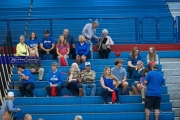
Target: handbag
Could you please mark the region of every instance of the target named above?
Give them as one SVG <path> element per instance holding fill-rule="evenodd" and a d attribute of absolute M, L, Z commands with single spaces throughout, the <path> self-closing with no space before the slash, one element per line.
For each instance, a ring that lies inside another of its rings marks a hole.
<path fill-rule="evenodd" d="M 8 100 L 6 103 L 6 106 L 4 114 L 2 116 L 2 120 L 12 120 L 12 116 L 8 111 Z"/>
<path fill-rule="evenodd" d="M 80 98 L 82 96 L 84 96 L 83 88 L 79 88 L 79 94 Z"/>
<path fill-rule="evenodd" d="M 56 96 L 57 95 L 56 91 L 56 87 L 51 87 L 51 96 Z"/>
<path fill-rule="evenodd" d="M 117 57 L 120 56 L 120 51 L 117 51 L 115 54 Z"/>
<path fill-rule="evenodd" d="M 116 102 L 116 98 L 117 100 L 116 95 L 116 94 L 114 90 L 112 92 L 112 98 L 111 99 L 112 103 Z"/>
<path fill-rule="evenodd" d="M 103 50 L 107 49 L 107 46 L 104 44 L 102 44 L 102 48 Z"/>
<path fill-rule="evenodd" d="M 67 65 L 66 61 L 64 57 L 60 57 L 60 62 L 61 66 L 67 66 Z"/>

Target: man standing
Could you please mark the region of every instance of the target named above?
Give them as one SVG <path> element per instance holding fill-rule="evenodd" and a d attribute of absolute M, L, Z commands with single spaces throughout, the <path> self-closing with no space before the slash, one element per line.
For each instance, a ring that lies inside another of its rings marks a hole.
<path fill-rule="evenodd" d="M 72 59 L 76 59 L 75 48 L 75 42 L 73 36 L 69 35 L 69 30 L 68 29 L 64 29 L 63 34 L 66 40 L 69 44 L 70 48 L 70 54 L 72 55 Z"/>
<path fill-rule="evenodd" d="M 38 56 L 37 58 L 36 55 L 35 50 L 31 50 L 30 53 L 30 57 L 28 58 L 33 59 L 31 58 L 35 59 L 32 61 L 28 61 L 26 65 L 24 66 L 29 69 L 30 69 L 31 73 L 39 73 L 38 78 L 39 81 L 43 81 L 42 80 L 44 73 L 44 69 L 43 69 L 41 64 L 41 60 Z"/>
<path fill-rule="evenodd" d="M 158 69 L 158 65 L 157 64 L 153 64 L 152 67 L 152 71 L 151 71 L 147 74 L 145 78 L 144 83 L 147 84 L 146 92 L 145 107 L 146 120 L 149 120 L 150 112 L 151 109 L 153 108 L 155 115 L 155 120 L 159 120 L 160 109 L 160 105 L 162 92 L 162 87 L 164 84 L 164 80 L 165 82 L 163 75 L 156 69 Z"/>
<path fill-rule="evenodd" d="M 118 85 L 114 80 L 114 85 L 116 85 L 116 87 L 121 87 L 122 89 L 122 93 L 120 94 L 124 95 L 128 87 L 128 82 L 126 81 L 126 77 L 127 75 L 126 70 L 122 67 L 123 61 L 123 60 L 118 58 L 118 59 L 115 60 L 115 64 L 116 66 L 111 69 L 112 72 L 115 77 L 118 78 L 119 82 L 118 80 Z"/>
<path fill-rule="evenodd" d="M 51 59 L 56 60 L 57 59 L 57 55 L 55 47 L 55 42 L 53 37 L 51 35 L 50 37 L 50 32 L 47 30 L 44 31 L 44 36 L 41 40 L 40 44 L 40 48 L 38 52 L 39 52 L 39 58 L 40 56 L 42 60 L 42 54 L 52 54 L 53 56 L 53 58 Z"/>
<path fill-rule="evenodd" d="M 86 42 L 89 44 L 90 48 L 90 52 L 94 51 L 92 49 L 93 45 L 92 42 L 96 42 L 98 38 L 95 34 L 96 34 L 96 29 L 99 25 L 98 21 L 95 21 L 91 23 L 87 23 L 84 27 L 82 31 L 83 36 L 86 38 Z M 92 59 L 92 54 L 91 57 Z"/>
<path fill-rule="evenodd" d="M 95 72 L 91 70 L 91 66 L 90 62 L 86 62 L 85 64 L 86 68 L 86 70 L 82 72 L 81 77 L 81 81 L 83 89 L 84 95 L 85 97 L 86 95 L 86 88 L 89 87 L 87 88 L 92 88 L 91 93 L 90 97 L 91 96 L 95 96 L 96 91 L 95 76 Z"/>

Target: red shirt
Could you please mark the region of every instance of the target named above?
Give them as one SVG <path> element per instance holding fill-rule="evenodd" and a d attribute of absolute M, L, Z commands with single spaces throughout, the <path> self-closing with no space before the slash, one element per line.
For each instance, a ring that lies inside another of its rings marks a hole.
<path fill-rule="evenodd" d="M 67 43 L 65 47 L 62 43 L 60 46 L 59 42 L 56 46 L 57 49 L 58 47 L 58 50 L 61 55 L 65 55 L 68 51 L 68 48 L 70 48 L 69 44 Z"/>

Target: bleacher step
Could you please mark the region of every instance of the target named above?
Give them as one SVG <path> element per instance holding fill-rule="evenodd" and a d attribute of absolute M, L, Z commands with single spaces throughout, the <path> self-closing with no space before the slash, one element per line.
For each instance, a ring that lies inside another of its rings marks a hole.
<path fill-rule="evenodd" d="M 180 108 L 172 108 L 172 109 L 174 112 L 175 113 L 175 117 L 179 117 L 180 112 Z"/>
<path fill-rule="evenodd" d="M 173 100 L 179 100 L 180 98 L 180 91 L 172 91 L 167 93 L 170 95 L 170 99 Z"/>
<path fill-rule="evenodd" d="M 179 75 L 177 76 L 165 76 L 166 82 L 166 84 L 180 84 L 180 76 Z"/>
<path fill-rule="evenodd" d="M 165 69 L 173 69 L 171 68 L 175 69 L 179 69 L 180 71 L 180 62 L 161 62 L 162 68 Z"/>
<path fill-rule="evenodd" d="M 173 108 L 179 107 L 180 109 L 180 100 L 170 100 L 172 103 Z"/>
<path fill-rule="evenodd" d="M 164 76 L 176 76 L 180 75 L 180 70 L 178 69 L 162 69 L 163 73 L 164 71 Z"/>
<path fill-rule="evenodd" d="M 169 92 L 174 91 L 180 91 L 180 84 L 176 83 L 177 84 L 167 84 L 165 85 L 169 88 L 168 89 Z"/>

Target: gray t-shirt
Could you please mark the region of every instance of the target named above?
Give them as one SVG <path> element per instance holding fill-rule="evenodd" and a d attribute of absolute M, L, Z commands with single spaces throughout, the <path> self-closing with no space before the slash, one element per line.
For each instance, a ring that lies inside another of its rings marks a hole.
<path fill-rule="evenodd" d="M 123 80 L 124 76 L 127 76 L 126 70 L 122 67 L 119 68 L 113 67 L 111 70 L 114 76 L 118 78 L 118 80 Z"/>

